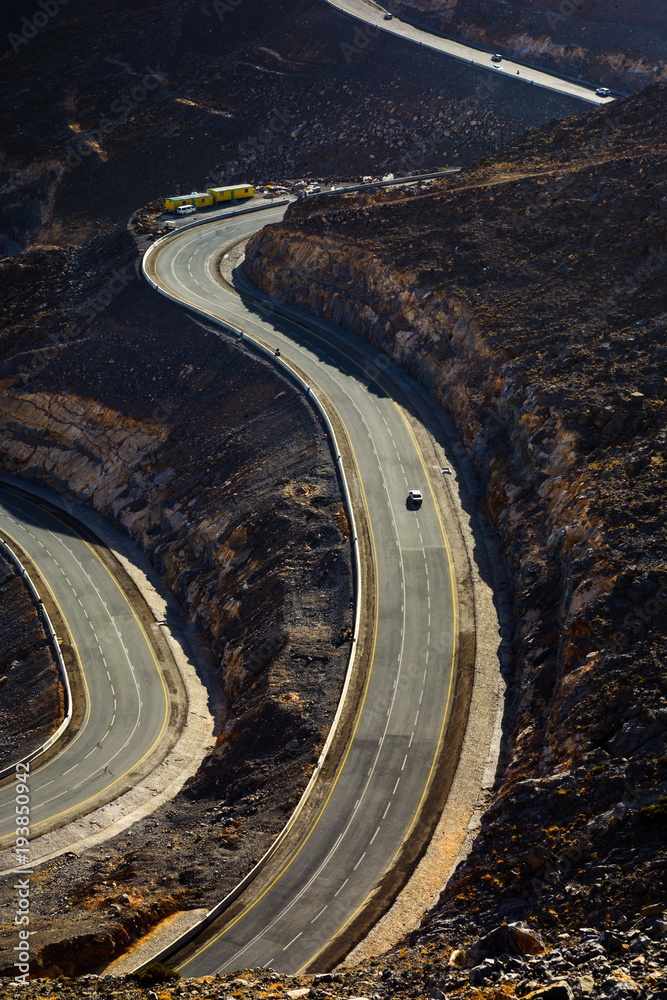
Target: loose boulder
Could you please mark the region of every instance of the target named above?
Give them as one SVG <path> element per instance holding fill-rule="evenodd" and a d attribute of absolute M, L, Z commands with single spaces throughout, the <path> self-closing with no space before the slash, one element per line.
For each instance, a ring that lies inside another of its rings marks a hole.
<path fill-rule="evenodd" d="M 470 950 L 468 954 L 468 964 L 474 966 L 478 965 L 488 958 L 494 958 L 503 955 L 537 955 L 546 952 L 546 946 L 540 935 L 522 922 L 515 922 L 508 924 L 503 924 L 495 928 L 477 942 Z"/>
<path fill-rule="evenodd" d="M 574 993 L 568 983 L 564 981 L 557 981 L 529 993 L 523 1000 L 573 1000 Z"/>

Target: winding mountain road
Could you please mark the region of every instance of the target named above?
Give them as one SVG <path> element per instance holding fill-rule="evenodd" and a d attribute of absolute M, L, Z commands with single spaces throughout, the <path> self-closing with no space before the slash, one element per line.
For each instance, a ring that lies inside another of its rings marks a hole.
<path fill-rule="evenodd" d="M 371 37 L 367 32 L 381 30 L 491 72 L 495 75 L 510 78 L 529 85 L 534 85 L 594 104 L 604 104 L 614 100 L 613 96 L 600 96 L 595 93 L 596 86 L 568 79 L 508 58 L 496 63 L 491 61 L 491 53 L 468 44 L 439 36 L 402 20 L 396 15 L 390 20 L 385 20 L 386 8 L 381 8 L 369 0 L 325 0 L 329 5 L 366 25 L 366 36 L 359 39 L 351 36 L 349 45 L 353 50 L 356 45 L 367 46 Z"/>
<path fill-rule="evenodd" d="M 270 966 L 286 974 L 317 965 L 318 956 L 331 940 L 344 933 L 391 865 L 414 826 L 437 767 L 449 711 L 457 657 L 456 585 L 445 531 L 432 486 L 441 476 L 441 467 L 427 466 L 412 429 L 409 412 L 392 398 L 392 376 L 368 373 L 374 349 L 340 329 L 304 314 L 290 322 L 248 302 L 214 276 L 221 245 L 237 240 L 282 217 L 283 207 L 188 229 L 165 239 L 151 251 L 150 274 L 163 292 L 280 352 L 284 361 L 295 364 L 313 389 L 333 405 L 345 427 L 366 506 L 375 567 L 376 615 L 370 673 L 353 737 L 317 821 L 262 896 L 230 920 L 224 916 L 171 961 L 187 977 L 256 966 Z M 406 502 L 409 489 L 421 489 L 426 497 L 422 509 L 412 510 Z M 395 368 L 396 375 L 412 394 L 423 395 L 423 389 Z"/>

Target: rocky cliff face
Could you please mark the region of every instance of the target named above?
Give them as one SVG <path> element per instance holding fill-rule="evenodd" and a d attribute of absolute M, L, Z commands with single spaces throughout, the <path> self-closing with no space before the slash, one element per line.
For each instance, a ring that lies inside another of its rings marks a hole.
<path fill-rule="evenodd" d="M 505 722 L 504 756 L 494 801 L 468 861 L 446 892 L 424 935 L 464 926 L 470 914 L 484 926 L 502 916 L 530 916 L 546 926 L 611 926 L 622 917 L 626 922 L 648 904 L 659 903 L 663 847 L 655 824 L 667 791 L 666 653 L 667 535 L 660 515 L 660 487 L 667 438 L 664 268 L 667 231 L 663 193 L 667 179 L 666 103 L 663 87 L 579 120 L 542 130 L 429 195 L 385 194 L 365 198 L 333 198 L 295 206 L 282 224 L 266 228 L 249 245 L 247 270 L 254 283 L 279 299 L 303 305 L 372 341 L 412 372 L 453 415 L 469 453 L 486 482 L 485 505 L 500 537 L 514 579 L 515 664 Z M 447 924 L 465 911 L 464 925 Z"/>

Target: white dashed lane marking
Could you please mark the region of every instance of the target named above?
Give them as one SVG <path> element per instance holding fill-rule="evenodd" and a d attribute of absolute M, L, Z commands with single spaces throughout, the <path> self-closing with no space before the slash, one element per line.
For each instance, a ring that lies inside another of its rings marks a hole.
<path fill-rule="evenodd" d="M 303 934 L 303 931 L 301 931 L 285 946 L 284 946 L 282 950 L 285 951 Z"/>
<path fill-rule="evenodd" d="M 335 898 L 343 889 L 347 883 L 348 883 L 349 879 L 346 879 L 339 888 L 334 894 Z"/>

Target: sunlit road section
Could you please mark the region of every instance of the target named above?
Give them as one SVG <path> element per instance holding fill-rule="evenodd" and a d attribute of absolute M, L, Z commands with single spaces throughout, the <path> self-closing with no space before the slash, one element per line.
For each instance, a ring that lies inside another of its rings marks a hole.
<path fill-rule="evenodd" d="M 72 521 L 23 494 L 1 486 L 0 491 L 0 527 L 10 543 L 30 556 L 64 619 L 79 661 L 83 680 L 83 719 L 62 748 L 42 764 L 37 757 L 30 765 L 30 836 L 34 837 L 87 812 L 132 786 L 132 773 L 160 743 L 170 717 L 167 692 L 150 643 L 123 591 L 93 548 L 75 529 Z M 8 778 L 0 788 L 0 849 L 12 848 L 15 836 L 13 784 Z"/>
<path fill-rule="evenodd" d="M 324 0 L 331 6 L 356 18 L 373 29 L 379 29 L 489 71 L 500 76 L 506 76 L 530 85 L 534 85 L 594 104 L 603 104 L 615 100 L 613 96 L 604 97 L 595 94 L 596 86 L 567 80 L 543 70 L 531 67 L 506 57 L 497 63 L 491 60 L 492 53 L 461 42 L 441 37 L 403 21 L 396 15 L 390 20 L 385 20 L 386 10 L 379 8 L 369 0 Z M 352 48 L 358 43 L 351 34 L 350 44 Z"/>
<path fill-rule="evenodd" d="M 381 877 L 390 868 L 416 820 L 434 772 L 444 734 L 456 660 L 456 612 L 455 585 L 444 527 L 430 487 L 442 471 L 425 465 L 405 413 L 391 396 L 391 383 L 379 382 L 364 371 L 365 360 L 374 354 L 368 345 L 330 324 L 312 321 L 307 315 L 295 322 L 264 315 L 214 278 L 211 268 L 221 245 L 281 219 L 284 207 L 184 231 L 162 245 L 155 272 L 159 286 L 179 301 L 221 319 L 230 326 L 280 350 L 283 362 L 296 364 L 314 390 L 332 404 L 345 425 L 365 497 L 377 583 L 372 660 L 363 703 L 354 734 L 320 816 L 264 894 L 230 922 L 223 916 L 186 950 L 168 960 L 187 976 L 266 965 L 290 974 L 313 962 L 319 953 L 361 909 Z M 406 497 L 412 488 L 424 491 L 422 508 L 411 510 Z M 420 395 L 424 390 L 415 382 L 410 391 Z"/>

